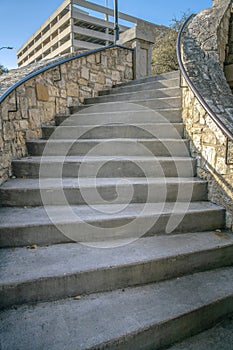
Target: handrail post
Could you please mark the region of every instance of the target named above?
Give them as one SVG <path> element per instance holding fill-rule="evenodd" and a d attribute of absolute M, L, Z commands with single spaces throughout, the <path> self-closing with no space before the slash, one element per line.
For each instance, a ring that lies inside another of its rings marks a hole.
<path fill-rule="evenodd" d="M 114 43 L 116 44 L 119 39 L 119 23 L 118 18 L 119 20 L 118 13 L 118 0 L 114 0 L 114 28 L 115 36 Z"/>

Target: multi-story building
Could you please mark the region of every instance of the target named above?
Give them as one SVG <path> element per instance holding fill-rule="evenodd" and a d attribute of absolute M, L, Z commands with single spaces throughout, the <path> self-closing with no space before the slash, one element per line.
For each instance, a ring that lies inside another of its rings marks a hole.
<path fill-rule="evenodd" d="M 69 53 L 73 53 L 80 50 L 90 50 L 114 43 L 114 26 L 113 21 L 114 11 L 105 6 L 101 6 L 85 0 L 65 0 L 62 4 L 48 19 L 27 41 L 17 52 L 17 59 L 19 67 L 45 59 L 50 59 L 57 56 Z M 124 31 L 134 24 L 138 23 L 139 19 L 120 12 L 119 19 L 125 21 L 126 25 L 120 25 L 120 32 Z"/>

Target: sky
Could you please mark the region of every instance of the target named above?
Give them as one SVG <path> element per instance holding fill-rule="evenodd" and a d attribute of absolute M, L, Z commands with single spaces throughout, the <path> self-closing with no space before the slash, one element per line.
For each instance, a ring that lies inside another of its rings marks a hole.
<path fill-rule="evenodd" d="M 62 3 L 63 0 L 4 0 L 0 0 L 0 47 L 9 46 L 16 48 L 13 50 L 8 50 L 4 49 L 0 50 L 0 63 L 9 69 L 17 68 L 16 52 L 24 43 Z M 119 11 L 141 18 L 156 24 L 169 25 L 173 17 L 180 18 L 183 12 L 197 13 L 201 10 L 212 6 L 212 0 L 126 0 L 118 0 Z M 101 5 L 105 5 L 107 0 L 90 0 Z M 108 6 L 113 9 L 113 0 L 108 0 Z"/>

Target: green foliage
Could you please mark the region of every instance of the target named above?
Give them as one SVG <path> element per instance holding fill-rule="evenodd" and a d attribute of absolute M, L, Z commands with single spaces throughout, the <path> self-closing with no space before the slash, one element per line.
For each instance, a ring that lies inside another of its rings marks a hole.
<path fill-rule="evenodd" d="M 8 72 L 8 69 L 2 65 L 0 63 L 0 75 Z"/>
<path fill-rule="evenodd" d="M 153 48 L 152 63 L 152 70 L 153 74 L 159 74 L 169 72 L 174 70 L 178 70 L 178 65 L 176 53 L 176 42 L 179 31 L 185 21 L 188 17 L 190 13 L 183 13 L 181 19 L 173 18 L 169 27 L 166 31 L 162 31 L 157 38 Z"/>

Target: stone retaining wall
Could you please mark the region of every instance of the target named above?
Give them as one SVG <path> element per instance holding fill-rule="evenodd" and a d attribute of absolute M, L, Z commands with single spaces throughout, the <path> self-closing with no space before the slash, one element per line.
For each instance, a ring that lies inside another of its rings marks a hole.
<path fill-rule="evenodd" d="M 96 96 L 98 91 L 111 87 L 118 83 L 128 81 L 133 79 L 133 52 L 128 49 L 115 47 L 80 58 L 78 58 L 49 70 L 32 78 L 20 86 L 5 99 L 0 106 L 0 184 L 8 178 L 11 174 L 11 163 L 12 159 L 18 158 L 28 155 L 25 144 L 27 139 L 37 138 L 41 138 L 41 124 L 52 124 L 56 114 L 68 113 L 68 107 L 74 105 L 79 105 L 83 103 L 85 97 L 91 97 Z"/>
<path fill-rule="evenodd" d="M 205 10 L 198 14 L 189 26 L 183 42 L 183 56 L 186 69 L 191 80 L 204 99 L 227 128 L 233 133 L 233 96 L 225 78 L 223 70 L 223 66 L 225 59 L 226 46 L 228 41 L 229 22 L 231 14 L 232 0 L 223 0 L 219 1 L 215 1 L 213 8 Z M 233 149 L 230 142 L 227 148 L 227 139 L 219 128 L 205 111 L 190 89 L 186 86 L 183 90 L 183 118 L 186 128 L 186 134 L 191 142 L 191 152 L 198 160 L 198 176 L 208 180 L 209 184 L 209 200 L 216 203 L 224 206 L 227 210 L 227 226 L 232 229 L 233 205 Z"/>

